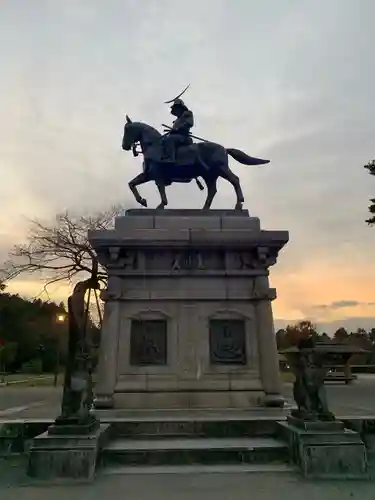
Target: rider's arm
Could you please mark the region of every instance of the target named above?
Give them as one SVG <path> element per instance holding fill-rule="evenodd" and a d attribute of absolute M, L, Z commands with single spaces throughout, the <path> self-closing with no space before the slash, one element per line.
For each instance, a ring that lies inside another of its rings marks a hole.
<path fill-rule="evenodd" d="M 184 120 L 186 128 L 187 127 L 192 128 L 194 125 L 194 120 L 193 113 L 190 111 L 186 111 L 183 115 Z"/>
<path fill-rule="evenodd" d="M 185 111 L 181 117 L 177 120 L 176 121 L 174 128 L 174 130 L 182 132 L 189 133 L 190 129 L 193 127 L 194 123 L 193 113 L 189 111 Z"/>

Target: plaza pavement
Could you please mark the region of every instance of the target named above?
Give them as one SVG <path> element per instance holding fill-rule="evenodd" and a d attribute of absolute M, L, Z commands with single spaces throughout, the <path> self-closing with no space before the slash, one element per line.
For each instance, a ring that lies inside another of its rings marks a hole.
<path fill-rule="evenodd" d="M 262 472 L 255 470 L 251 472 L 234 472 L 225 468 L 219 473 L 199 473 L 195 471 L 188 473 L 160 474 L 99 474 L 95 482 L 90 484 L 39 485 L 31 482 L 24 474 L 26 468 L 22 457 L 0 461 L 0 500 L 7 500 L 98 500 L 102 498 L 133 500 L 248 500 L 347 500 L 352 499 L 375 500 L 375 482 L 357 481 L 324 481 L 314 482 L 303 480 L 296 472 Z M 45 387 L 1 387 L 0 392 L 0 420 L 29 419 L 53 419 L 58 414 L 61 396 L 61 388 Z M 339 417 L 375 416 L 375 375 L 360 375 L 357 381 L 350 385 L 334 384 L 327 385 L 328 398 L 332 408 Z M 292 402 L 292 384 L 284 384 L 284 393 L 290 405 Z"/>
<path fill-rule="evenodd" d="M 39 485 L 31 484 L 14 474 L 7 474 L 0 460 L 0 500 L 99 500 L 103 498 L 111 499 L 137 500 L 299 500 L 375 500 L 375 487 L 373 482 L 361 481 L 305 481 L 295 472 L 276 473 L 272 472 L 259 472 L 241 473 L 223 472 L 219 474 L 194 473 L 186 474 L 150 474 L 146 476 L 141 474 L 125 475 L 99 475 L 92 484 Z M 18 466 L 18 470 L 24 469 Z"/>
<path fill-rule="evenodd" d="M 9 386 L 0 388 L 0 420 L 29 419 L 54 419 L 59 413 L 62 389 L 51 387 L 33 387 Z M 334 413 L 339 417 L 375 417 L 375 374 L 361 374 L 356 381 L 349 385 L 338 383 L 331 383 L 326 385 L 328 401 Z M 293 405 L 292 384 L 286 383 L 283 389 L 288 405 Z M 116 416 L 120 417 L 122 412 L 117 412 Z"/>

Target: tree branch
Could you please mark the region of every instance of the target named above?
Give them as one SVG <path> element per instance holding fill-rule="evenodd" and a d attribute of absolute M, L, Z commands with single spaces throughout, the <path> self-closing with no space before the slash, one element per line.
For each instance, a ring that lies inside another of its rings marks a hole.
<path fill-rule="evenodd" d="M 30 227 L 27 238 L 27 244 L 15 245 L 9 254 L 9 259 L 0 270 L 3 276 L 2 280 L 7 281 L 25 274 L 39 274 L 41 279 L 44 283 L 44 290 L 53 283 L 67 281 L 71 283 L 82 274 L 97 275 L 102 284 L 107 278 L 105 270 L 101 267 L 89 242 L 87 236 L 89 230 L 108 229 L 113 226 L 114 217 L 121 212 L 121 207 L 115 206 L 106 211 L 96 213 L 92 216 L 80 215 L 71 215 L 68 211 L 56 215 L 54 223 L 50 224 L 37 220 L 30 220 Z"/>

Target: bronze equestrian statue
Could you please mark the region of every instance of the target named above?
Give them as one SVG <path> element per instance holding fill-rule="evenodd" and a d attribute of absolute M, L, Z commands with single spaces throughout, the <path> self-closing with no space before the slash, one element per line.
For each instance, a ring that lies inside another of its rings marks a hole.
<path fill-rule="evenodd" d="M 181 94 L 167 103 L 173 102 L 171 111 L 177 118 L 167 132 L 167 136 L 162 136 L 156 129 L 146 123 L 134 122 L 126 114 L 126 120 L 122 142 L 122 148 L 127 151 L 133 150 L 134 157 L 138 155 L 136 148 L 139 143 L 144 159 L 142 172 L 129 182 L 129 187 L 134 195 L 137 202 L 146 207 L 148 202 L 139 194 L 137 186 L 152 181 L 156 182 L 161 198 L 161 202 L 157 208 L 162 209 L 168 204 L 165 187 L 175 182 L 188 183 L 195 178 L 199 188 L 204 189 L 198 178 L 203 179 L 207 187 L 207 197 L 202 209 L 209 209 L 217 190 L 217 181 L 219 176 L 232 184 L 236 194 L 236 202 L 235 209 L 241 210 L 244 198 L 239 179 L 231 170 L 228 163 L 228 155 L 244 165 L 257 165 L 269 163 L 270 161 L 252 157 L 237 149 L 231 148 L 227 149 L 218 144 L 200 139 L 190 134 L 190 130 L 194 124 L 193 114 L 180 98 L 186 88 Z M 193 137 L 204 141 L 199 143 L 193 143 Z"/>

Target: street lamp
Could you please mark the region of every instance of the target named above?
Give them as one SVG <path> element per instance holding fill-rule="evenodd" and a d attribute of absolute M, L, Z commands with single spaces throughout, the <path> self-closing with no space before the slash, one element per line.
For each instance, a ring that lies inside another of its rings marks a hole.
<path fill-rule="evenodd" d="M 56 353 L 55 364 L 54 383 L 54 387 L 58 386 L 57 385 L 58 374 L 60 361 L 60 344 L 58 336 L 56 339 Z M 66 314 L 62 313 L 58 313 L 56 316 L 56 322 L 61 325 L 65 322 L 66 316 Z"/>
<path fill-rule="evenodd" d="M 4 340 L 0 337 L 0 363 L 1 379 L 1 383 L 4 383 L 5 377 L 5 363 L 3 363 L 3 353 L 5 350 L 5 344 Z"/>

